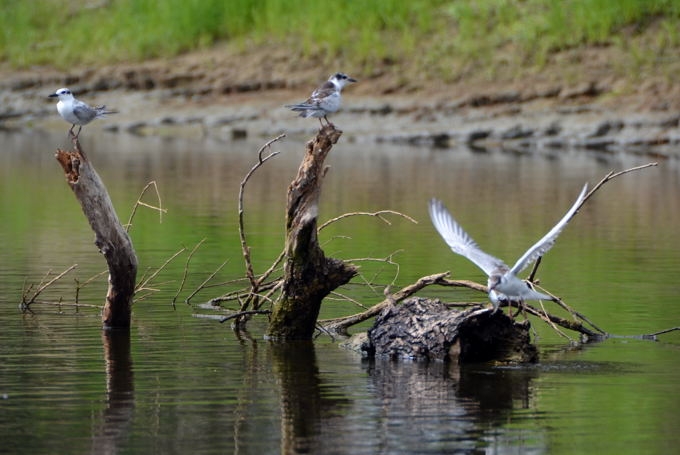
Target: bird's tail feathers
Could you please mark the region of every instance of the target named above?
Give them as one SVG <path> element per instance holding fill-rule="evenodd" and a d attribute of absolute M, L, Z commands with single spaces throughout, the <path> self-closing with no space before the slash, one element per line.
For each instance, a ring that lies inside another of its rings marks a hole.
<path fill-rule="evenodd" d="M 105 116 L 111 114 L 116 114 L 120 112 L 116 110 L 107 110 L 106 108 L 106 105 L 105 105 L 94 107 L 97 113 L 97 117 L 100 117 Z"/>
<path fill-rule="evenodd" d="M 298 103 L 300 104 L 289 105 L 285 105 L 285 107 L 297 112 L 298 111 L 302 111 L 318 109 L 318 106 L 312 105 L 313 104 Z"/>

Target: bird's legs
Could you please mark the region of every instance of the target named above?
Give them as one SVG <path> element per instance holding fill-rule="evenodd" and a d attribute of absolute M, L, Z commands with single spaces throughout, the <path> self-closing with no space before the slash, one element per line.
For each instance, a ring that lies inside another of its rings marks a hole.
<path fill-rule="evenodd" d="M 72 126 L 69 131 L 70 136 L 75 139 L 78 139 L 80 132 L 82 128 L 82 125 L 79 125 L 79 128 L 77 133 L 74 133 L 73 130 L 75 128 L 76 124 L 72 124 Z"/>
<path fill-rule="evenodd" d="M 328 120 L 326 115 L 325 114 L 323 118 L 326 120 L 327 126 L 331 126 L 331 127 L 335 128 L 334 124 L 333 124 Z"/>

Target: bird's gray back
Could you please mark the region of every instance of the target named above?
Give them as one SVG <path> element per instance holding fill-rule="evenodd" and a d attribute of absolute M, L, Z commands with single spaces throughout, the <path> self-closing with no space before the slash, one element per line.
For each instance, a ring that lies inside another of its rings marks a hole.
<path fill-rule="evenodd" d="M 84 125 L 92 121 L 97 115 L 97 111 L 89 106 L 85 103 L 75 100 L 73 104 L 73 112 L 76 117 L 81 125 Z"/>

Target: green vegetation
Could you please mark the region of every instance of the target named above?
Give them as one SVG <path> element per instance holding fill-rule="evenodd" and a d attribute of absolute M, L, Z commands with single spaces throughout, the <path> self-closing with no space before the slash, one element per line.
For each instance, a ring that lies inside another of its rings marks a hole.
<path fill-rule="evenodd" d="M 627 46 L 635 39 L 647 33 L 652 40 L 648 45 L 658 51 L 680 45 L 678 30 L 680 23 L 680 3 L 676 0 L 566 0 L 562 1 L 536 0 L 515 1 L 511 0 L 484 0 L 477 2 L 465 0 L 452 2 L 446 11 L 457 20 L 459 37 L 452 44 L 462 55 L 471 56 L 490 53 L 502 49 L 518 52 L 522 60 L 541 64 L 551 52 L 584 45 L 599 45 L 616 44 Z"/>
<path fill-rule="evenodd" d="M 34 0 L 30 1 L 0 0 L 0 59 L 18 68 L 42 63 L 59 67 L 100 62 L 130 61 L 173 56 L 183 52 L 207 48 L 219 42 L 229 42 L 243 47 L 276 42 L 289 46 L 293 56 L 317 56 L 327 59 L 338 59 L 365 67 L 384 61 L 412 61 L 417 67 L 437 71 L 471 64 L 487 68 L 509 61 L 540 66 L 553 51 L 585 45 L 613 44 L 643 56 L 648 50 L 657 58 L 680 45 L 680 1 L 676 0 L 487 0 L 346 0 L 342 2 L 295 0 L 80 0 Z"/>

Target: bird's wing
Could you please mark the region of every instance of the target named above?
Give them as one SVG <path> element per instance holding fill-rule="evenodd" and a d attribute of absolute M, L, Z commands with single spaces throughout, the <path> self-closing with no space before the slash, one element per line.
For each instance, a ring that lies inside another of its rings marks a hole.
<path fill-rule="evenodd" d="M 304 103 L 311 104 L 318 104 L 320 101 L 336 92 L 336 87 L 331 81 L 327 81 L 315 90 L 314 91 L 309 99 Z"/>
<path fill-rule="evenodd" d="M 94 119 L 96 115 L 96 111 L 90 107 L 86 104 L 82 102 L 75 100 L 73 104 L 73 112 L 74 114 L 82 124 L 86 124 Z"/>
<path fill-rule="evenodd" d="M 502 261 L 482 251 L 476 243 L 451 216 L 444 206 L 442 202 L 436 199 L 431 199 L 429 206 L 429 213 L 434 226 L 445 241 L 454 252 L 467 258 L 480 268 L 488 275 L 498 271 L 498 269 L 504 270 L 508 269 L 507 265 Z"/>
<path fill-rule="evenodd" d="M 324 99 L 336 92 L 335 86 L 331 81 L 327 81 L 315 90 L 309 98 L 303 102 L 291 105 L 284 106 L 294 111 L 323 110 L 322 103 Z"/>
<path fill-rule="evenodd" d="M 545 254 L 554 244 L 558 236 L 566 225 L 575 214 L 580 206 L 587 192 L 587 182 L 573 205 L 557 224 L 542 238 L 526 251 L 522 257 L 520 257 L 510 271 L 516 275 L 541 256 Z"/>

